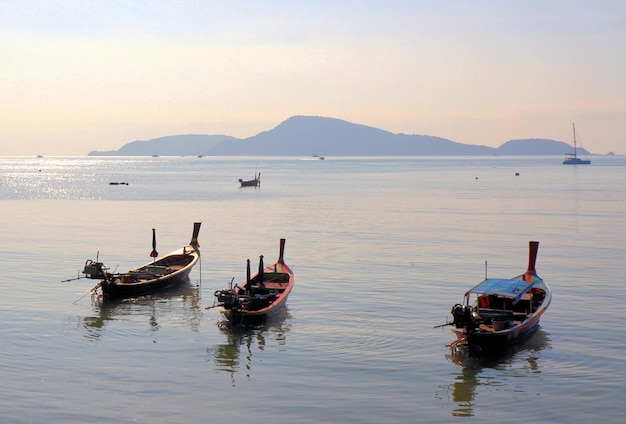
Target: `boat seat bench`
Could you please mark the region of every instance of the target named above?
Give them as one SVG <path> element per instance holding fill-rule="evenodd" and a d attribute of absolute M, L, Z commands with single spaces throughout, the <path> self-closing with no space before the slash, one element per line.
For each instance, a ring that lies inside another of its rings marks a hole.
<path fill-rule="evenodd" d="M 284 284 L 285 286 L 286 282 L 274 281 L 266 281 L 268 282 L 264 282 L 263 286 L 268 289 L 284 289 Z"/>
<path fill-rule="evenodd" d="M 288 282 L 289 280 L 289 275 L 285 273 L 277 272 L 265 272 L 263 276 L 264 283 L 275 281 L 278 282 Z"/>
<path fill-rule="evenodd" d="M 487 317 L 496 317 L 500 316 L 513 317 L 514 314 L 513 311 L 503 309 L 483 308 L 478 308 L 477 312 L 480 316 Z"/>

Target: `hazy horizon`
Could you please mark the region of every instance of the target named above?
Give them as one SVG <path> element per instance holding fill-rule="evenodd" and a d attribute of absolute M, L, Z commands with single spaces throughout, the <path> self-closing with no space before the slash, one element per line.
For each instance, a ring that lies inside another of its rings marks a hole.
<path fill-rule="evenodd" d="M 0 17 L 0 87 L 3 94 L 0 156 L 82 156 L 93 150 L 116 150 L 128 142 L 181 134 L 223 134 L 245 139 L 273 128 L 294 115 L 331 117 L 392 132 L 436 136 L 467 144 L 497 147 L 508 140 L 542 138 L 572 143 L 572 122 L 576 122 L 577 135 L 583 148 L 598 154 L 626 154 L 622 133 L 626 133 L 626 85 L 624 81 L 626 32 L 626 3 L 614 1 L 581 2 L 555 1 L 523 3 L 506 0 L 501 2 L 353 1 L 302 3 L 229 1 L 82 2 L 54 0 L 43 2 L 27 0 L 3 5 Z"/>

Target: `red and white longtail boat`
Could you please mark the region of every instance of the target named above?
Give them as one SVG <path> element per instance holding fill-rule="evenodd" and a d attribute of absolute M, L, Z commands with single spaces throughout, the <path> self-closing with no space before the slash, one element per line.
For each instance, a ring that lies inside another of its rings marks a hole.
<path fill-rule="evenodd" d="M 480 352 L 497 351 L 524 339 L 535 331 L 538 326 L 540 318 L 547 309 L 551 302 L 552 296 L 550 288 L 537 274 L 535 268 L 539 242 L 535 241 L 529 241 L 529 262 L 527 271 L 523 274 L 510 279 L 487 278 L 479 284 L 466 292 L 463 303 L 454 305 L 451 310 L 453 320 L 450 324 L 451 330 L 457 338 L 450 346 L 460 346 L 465 345 L 471 350 Z"/>
<path fill-rule="evenodd" d="M 284 255 L 285 239 L 280 239 L 280 248 L 279 257 L 276 263 L 267 267 L 263 266 L 263 255 L 260 256 L 258 272 L 251 276 L 250 267 L 250 260 L 247 260 L 247 277 L 245 281 L 228 289 L 217 290 L 214 294 L 221 313 L 228 321 L 235 324 L 262 319 L 275 314 L 284 308 L 288 297 L 294 285 L 295 277 L 293 272 L 284 261 Z"/>

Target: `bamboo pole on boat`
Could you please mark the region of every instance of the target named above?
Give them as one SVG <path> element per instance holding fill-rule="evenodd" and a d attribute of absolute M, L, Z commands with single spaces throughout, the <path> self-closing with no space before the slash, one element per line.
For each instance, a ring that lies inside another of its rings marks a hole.
<path fill-rule="evenodd" d="M 486 281 L 487 277 L 487 260 L 485 260 L 485 278 L 484 278 Z"/>
<path fill-rule="evenodd" d="M 263 260 L 264 256 L 260 254 L 259 261 L 258 278 L 259 284 L 262 284 L 264 280 L 264 267 Z"/>
<path fill-rule="evenodd" d="M 156 249 L 156 239 L 155 228 L 152 228 L 152 251 L 149 256 L 153 258 L 153 262 L 158 256 L 158 253 Z"/>
<path fill-rule="evenodd" d="M 532 277 L 536 275 L 536 271 L 535 269 L 537 256 L 538 252 L 539 242 L 537 241 L 529 241 L 529 259 L 527 271 L 524 275 L 524 281 L 532 281 Z"/>
<path fill-rule="evenodd" d="M 284 262 L 284 257 L 285 241 L 287 241 L 283 238 L 281 238 L 280 241 L 279 257 L 278 262 L 279 263 L 283 264 Z"/>
<path fill-rule="evenodd" d="M 198 235 L 200 230 L 201 222 L 195 222 L 193 231 L 192 236 L 192 240 L 191 238 L 190 244 L 194 249 L 199 250 L 200 246 L 198 242 Z"/>

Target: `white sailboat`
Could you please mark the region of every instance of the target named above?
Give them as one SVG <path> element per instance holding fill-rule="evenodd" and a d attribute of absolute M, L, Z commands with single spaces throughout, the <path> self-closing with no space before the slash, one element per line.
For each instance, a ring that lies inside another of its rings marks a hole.
<path fill-rule="evenodd" d="M 577 146 L 576 136 L 575 125 L 573 122 L 574 151 L 573 153 L 568 153 L 565 155 L 565 159 L 562 164 L 572 165 L 585 164 L 591 164 L 590 160 L 586 159 L 582 159 L 577 156 L 577 149 L 576 144 Z"/>

